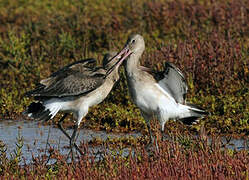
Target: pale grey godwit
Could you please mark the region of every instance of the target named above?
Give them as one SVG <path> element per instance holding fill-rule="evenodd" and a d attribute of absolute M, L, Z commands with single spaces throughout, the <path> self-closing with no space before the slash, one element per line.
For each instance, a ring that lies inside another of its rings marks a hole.
<path fill-rule="evenodd" d="M 185 124 L 189 124 L 196 123 L 200 117 L 203 117 L 206 113 L 204 110 L 194 105 L 185 102 L 186 98 L 186 94 L 188 89 L 186 81 L 181 71 L 172 64 L 167 62 L 164 72 L 155 72 L 155 77 L 148 72 L 148 68 L 141 66 L 139 60 L 142 54 L 145 49 L 145 44 L 144 40 L 142 36 L 138 34 L 129 36 L 129 37 L 125 46 L 122 51 L 126 51 L 127 57 L 128 57 L 125 63 L 125 72 L 127 77 L 128 85 L 129 92 L 133 101 L 138 107 L 140 109 L 141 113 L 147 124 L 150 135 L 151 142 L 153 141 L 153 137 L 151 131 L 150 124 L 150 120 L 154 117 L 159 120 L 161 131 L 164 131 L 164 127 L 166 122 L 170 119 L 179 120 Z"/>

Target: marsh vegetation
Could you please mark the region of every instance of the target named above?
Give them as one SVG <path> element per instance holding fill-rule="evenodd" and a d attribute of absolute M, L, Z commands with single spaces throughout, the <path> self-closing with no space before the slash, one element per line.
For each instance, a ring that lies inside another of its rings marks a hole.
<path fill-rule="evenodd" d="M 23 96 L 25 92 L 34 88 L 35 84 L 63 66 L 81 59 L 92 57 L 98 59 L 99 65 L 104 53 L 110 50 L 121 50 L 129 34 L 133 32 L 142 34 L 145 39 L 146 50 L 142 58 L 142 65 L 159 70 L 163 69 L 163 61 L 170 61 L 182 70 L 188 80 L 189 90 L 187 97 L 188 101 L 201 106 L 211 114 L 201 120 L 199 124 L 191 127 L 187 127 L 179 123 L 171 121 L 166 124 L 165 133 L 178 137 L 180 133 L 186 135 L 187 142 L 171 141 L 160 142 L 160 154 L 149 155 L 145 153 L 143 147 L 148 139 L 130 140 L 125 141 L 119 140 L 114 144 L 122 146 L 127 145 L 136 147 L 136 154 L 125 157 L 119 156 L 107 156 L 104 160 L 97 163 L 93 161 L 88 157 L 83 157 L 75 164 L 67 164 L 64 159 L 57 151 L 53 151 L 53 156 L 58 159 L 57 163 L 51 166 L 46 164 L 46 158 L 35 159 L 32 165 L 21 166 L 18 160 L 21 156 L 20 152 L 12 159 L 6 158 L 4 151 L 4 141 L 2 147 L 0 161 L 0 172 L 3 177 L 36 178 L 67 177 L 83 178 L 90 179 L 94 177 L 101 179 L 135 179 L 165 177 L 200 178 L 204 177 L 219 178 L 248 178 L 249 164 L 248 150 L 241 151 L 222 149 L 218 139 L 209 144 L 202 139 L 194 138 L 204 126 L 207 135 L 215 137 L 229 135 L 244 137 L 249 136 L 249 1 L 239 0 L 163 1 L 128 0 L 124 1 L 98 0 L 72 1 L 66 0 L 62 1 L 0 0 L 0 119 L 23 119 L 22 112 L 32 100 Z M 111 132 L 139 132 L 147 136 L 148 131 L 139 111 L 131 101 L 127 90 L 127 86 L 123 70 L 121 69 L 121 80 L 104 102 L 90 110 L 82 125 L 86 128 Z M 70 117 L 64 125 L 72 126 Z M 154 125 L 153 131 L 157 132 L 157 124 L 153 121 Z"/>

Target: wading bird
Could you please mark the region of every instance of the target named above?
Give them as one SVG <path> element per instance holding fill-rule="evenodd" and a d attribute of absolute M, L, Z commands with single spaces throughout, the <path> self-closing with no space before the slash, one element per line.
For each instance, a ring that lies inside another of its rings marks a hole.
<path fill-rule="evenodd" d="M 82 153 L 75 142 L 76 138 L 77 130 L 82 120 L 88 112 L 89 108 L 102 102 L 107 96 L 111 90 L 115 82 L 117 82 L 119 78 L 118 70 L 123 61 L 127 57 L 120 58 L 124 53 L 124 51 L 115 56 L 114 53 L 105 55 L 103 62 L 103 67 L 89 67 L 93 64 L 96 65 L 96 59 L 88 59 L 79 61 L 66 66 L 53 74 L 48 78 L 40 81 L 39 85 L 33 90 L 26 93 L 27 96 L 33 96 L 36 101 L 30 104 L 24 114 L 26 114 L 32 118 L 46 121 L 53 118 L 60 111 L 65 112 L 64 116 L 59 120 L 58 126 L 63 133 L 69 138 L 72 157 L 74 160 L 73 146 L 82 154 Z M 76 120 L 73 130 L 71 137 L 62 126 L 62 122 L 70 112 L 72 112 Z"/>
<path fill-rule="evenodd" d="M 191 124 L 196 123 L 198 118 L 203 117 L 206 113 L 204 110 L 194 105 L 185 102 L 187 90 L 188 88 L 184 77 L 180 70 L 170 63 L 166 63 L 165 70 L 162 72 L 155 72 L 154 76 L 148 72 L 148 68 L 141 66 L 139 60 L 142 54 L 145 49 L 145 44 L 144 40 L 142 36 L 138 34 L 129 36 L 129 37 L 125 46 L 122 51 L 126 51 L 127 59 L 125 62 L 125 73 L 127 77 L 128 85 L 129 92 L 134 103 L 137 105 L 141 112 L 141 114 L 145 120 L 150 134 L 150 142 L 153 142 L 153 137 L 151 132 L 150 121 L 153 117 L 157 118 L 160 124 L 161 130 L 163 133 L 165 123 L 170 119 L 179 120 L 186 124 Z"/>

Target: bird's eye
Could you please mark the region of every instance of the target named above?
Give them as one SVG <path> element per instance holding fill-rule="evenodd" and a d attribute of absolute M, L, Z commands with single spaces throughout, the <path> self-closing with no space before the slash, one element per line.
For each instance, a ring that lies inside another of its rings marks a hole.
<path fill-rule="evenodd" d="M 132 44 L 135 43 L 135 39 L 133 39 L 132 42 Z"/>

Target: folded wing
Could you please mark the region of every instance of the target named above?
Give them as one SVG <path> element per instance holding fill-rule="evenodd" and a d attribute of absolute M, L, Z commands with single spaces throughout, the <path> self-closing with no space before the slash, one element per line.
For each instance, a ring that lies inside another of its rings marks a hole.
<path fill-rule="evenodd" d="M 42 80 L 35 90 L 30 91 L 25 94 L 28 96 L 53 97 L 75 96 L 87 93 L 92 91 L 100 86 L 104 82 L 105 78 L 105 70 L 101 68 L 91 67 L 92 64 L 96 65 L 96 59 L 87 59 L 85 60 L 81 60 L 67 66 L 52 74 L 49 78 Z"/>

